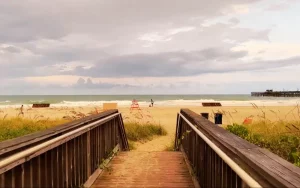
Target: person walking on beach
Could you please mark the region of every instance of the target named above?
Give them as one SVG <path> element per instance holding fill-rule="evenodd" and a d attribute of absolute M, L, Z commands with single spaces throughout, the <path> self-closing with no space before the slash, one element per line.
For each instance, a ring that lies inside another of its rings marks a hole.
<path fill-rule="evenodd" d="M 24 115 L 23 108 L 23 104 L 20 109 L 20 111 L 19 115 Z"/>
<path fill-rule="evenodd" d="M 153 108 L 154 102 L 151 98 L 151 104 Z"/>

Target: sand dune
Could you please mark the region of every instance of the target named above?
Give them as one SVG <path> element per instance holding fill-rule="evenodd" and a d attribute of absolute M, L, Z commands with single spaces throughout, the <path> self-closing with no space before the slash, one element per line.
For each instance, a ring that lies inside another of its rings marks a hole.
<path fill-rule="evenodd" d="M 180 106 L 159 106 L 157 107 L 142 107 L 141 110 L 133 110 L 131 111 L 129 107 L 122 107 L 118 109 L 122 114 L 124 121 L 147 121 L 151 122 L 155 121 L 165 127 L 168 132 L 168 136 L 156 137 L 153 140 L 146 143 L 142 143 L 138 144 L 137 150 L 144 151 L 161 151 L 174 140 L 174 136 L 176 127 L 176 116 L 181 108 L 188 108 L 199 114 L 203 112 L 207 112 L 211 114 L 209 120 L 214 121 L 213 116 L 214 112 L 219 112 L 223 113 L 223 124 L 226 125 L 234 123 L 242 123 L 246 117 L 252 116 L 254 121 L 264 117 L 272 121 L 283 120 L 299 120 L 300 112 L 299 108 L 296 106 L 258 107 L 260 108 L 250 107 L 214 107 Z M 38 109 L 24 108 L 24 118 L 41 119 L 47 118 L 54 119 L 59 119 L 68 116 L 74 116 L 74 112 L 79 112 L 87 115 L 92 112 L 95 113 L 96 109 L 99 113 L 103 107 L 99 106 L 84 106 L 80 107 L 62 107 Z M 7 118 L 17 116 L 19 112 L 19 109 L 11 108 L 5 108 L 0 110 L 0 118 L 6 117 Z"/>

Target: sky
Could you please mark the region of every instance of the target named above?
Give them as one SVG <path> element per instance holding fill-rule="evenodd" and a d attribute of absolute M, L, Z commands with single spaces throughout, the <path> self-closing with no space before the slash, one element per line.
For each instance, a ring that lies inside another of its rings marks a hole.
<path fill-rule="evenodd" d="M 145 0 L 54 0 L 50 1 L 42 0 L 12 0 L 0 2 L 0 95 L 40 94 L 44 95 L 55 94 L 65 95 L 75 94 L 210 94 L 248 94 L 252 91 L 263 91 L 267 89 L 282 90 L 297 90 L 300 86 L 299 78 L 300 70 L 300 0 Z"/>

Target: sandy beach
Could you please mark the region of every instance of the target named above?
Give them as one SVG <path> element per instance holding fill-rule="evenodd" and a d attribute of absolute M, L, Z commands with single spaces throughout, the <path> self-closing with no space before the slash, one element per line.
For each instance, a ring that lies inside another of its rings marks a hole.
<path fill-rule="evenodd" d="M 223 125 L 237 123 L 241 124 L 246 118 L 251 116 L 254 122 L 264 117 L 272 121 L 285 120 L 290 121 L 299 119 L 299 108 L 296 106 L 286 106 L 254 107 L 244 107 L 240 106 L 224 107 L 213 107 L 191 106 L 165 106 L 141 107 L 141 110 L 130 110 L 130 107 L 119 107 L 118 109 L 122 114 L 124 121 L 134 121 L 153 122 L 161 124 L 166 129 L 168 133 L 166 136 L 156 137 L 145 143 L 137 143 L 137 151 L 163 151 L 174 139 L 176 124 L 176 114 L 183 108 L 188 108 L 199 114 L 205 112 L 210 114 L 209 120 L 214 121 L 213 114 L 220 111 L 223 115 Z M 88 115 L 97 111 L 99 114 L 102 110 L 102 106 L 89 106 L 67 107 L 55 107 L 35 109 L 25 105 L 24 112 L 24 118 L 35 119 L 59 119 L 74 116 L 76 113 L 81 114 Z M 9 108 L 4 108 L 0 109 L 0 118 L 7 118 L 16 117 L 20 109 L 11 107 Z"/>

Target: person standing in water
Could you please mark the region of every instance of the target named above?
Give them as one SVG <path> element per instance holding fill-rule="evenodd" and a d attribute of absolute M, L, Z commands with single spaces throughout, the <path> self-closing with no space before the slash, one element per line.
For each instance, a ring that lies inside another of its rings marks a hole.
<path fill-rule="evenodd" d="M 151 98 L 151 104 L 153 108 L 154 102 Z"/>

